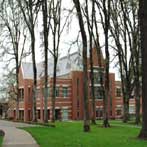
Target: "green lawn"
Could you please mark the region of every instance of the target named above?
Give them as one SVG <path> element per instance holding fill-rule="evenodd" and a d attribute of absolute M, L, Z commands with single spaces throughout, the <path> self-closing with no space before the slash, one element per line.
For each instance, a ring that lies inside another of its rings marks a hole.
<path fill-rule="evenodd" d="M 140 128 L 136 128 L 135 126 L 131 125 L 124 125 L 123 123 L 119 122 L 112 121 L 111 124 L 111 128 L 106 128 L 108 129 L 103 128 L 99 125 L 100 126 L 91 126 L 91 132 L 89 133 L 84 133 L 82 129 L 82 123 L 80 122 L 61 122 L 56 123 L 56 127 L 54 128 L 45 127 L 25 128 L 25 130 L 26 130 L 32 134 L 32 135 L 36 140 L 40 146 L 41 147 L 146 147 L 147 145 L 147 141 L 142 141 L 135 139 L 138 134 L 140 130 Z"/>
<path fill-rule="evenodd" d="M 0 136 L 0 147 L 2 147 L 3 138 L 4 137 Z"/>

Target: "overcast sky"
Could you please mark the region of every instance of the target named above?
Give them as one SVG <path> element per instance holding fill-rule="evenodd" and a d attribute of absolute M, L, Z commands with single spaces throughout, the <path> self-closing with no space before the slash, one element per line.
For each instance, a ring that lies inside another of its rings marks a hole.
<path fill-rule="evenodd" d="M 61 37 L 60 50 L 60 52 L 61 56 L 65 56 L 67 53 L 70 46 L 70 43 L 76 39 L 79 31 L 79 25 L 76 17 L 75 14 L 72 18 L 72 20 L 70 26 L 68 28 L 66 27 Z M 37 29 L 36 34 L 36 56 L 37 62 L 39 62 L 43 60 L 43 54 L 42 54 L 40 46 L 41 42 L 40 38 L 41 26 L 42 18 L 40 17 L 38 21 Z M 110 72 L 112 72 L 116 73 L 116 80 L 119 80 L 118 68 L 114 68 L 116 61 L 116 59 L 114 62 L 110 64 Z M 73 6 L 72 0 L 63 0 L 63 4 L 64 8 L 69 9 L 67 8 L 72 8 Z M 100 37 L 100 42 L 102 46 L 104 43 L 103 31 L 101 27 L 99 27 Z M 1 79 L 4 72 L 3 68 L 5 64 L 4 62 L 0 62 L 0 75 Z M 78 47 L 76 45 L 71 48 L 70 53 L 74 52 L 78 50 Z M 30 62 L 31 60 L 31 56 L 24 59 L 24 62 Z M 111 61 L 114 54 L 113 50 L 112 52 L 111 50 Z M 64 19 L 64 15 L 62 15 L 62 19 Z M 52 44 L 49 41 L 50 45 Z"/>

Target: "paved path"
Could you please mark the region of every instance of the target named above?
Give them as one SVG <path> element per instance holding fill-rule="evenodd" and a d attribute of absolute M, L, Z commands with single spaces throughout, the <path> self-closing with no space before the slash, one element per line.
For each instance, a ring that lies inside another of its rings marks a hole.
<path fill-rule="evenodd" d="M 23 130 L 16 128 L 17 127 L 28 127 L 32 126 L 33 127 L 34 125 L 27 124 L 21 123 L 10 122 L 8 121 L 0 120 L 0 129 L 4 131 L 5 133 L 4 139 L 3 142 L 3 146 L 1 147 L 39 147 L 36 142 L 29 133 Z"/>

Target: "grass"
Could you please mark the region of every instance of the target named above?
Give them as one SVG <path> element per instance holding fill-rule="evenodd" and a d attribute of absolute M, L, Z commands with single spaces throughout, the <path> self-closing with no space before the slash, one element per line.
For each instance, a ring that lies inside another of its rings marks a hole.
<path fill-rule="evenodd" d="M 3 138 L 4 137 L 0 136 L 0 147 L 2 147 Z"/>
<path fill-rule="evenodd" d="M 146 147 L 147 145 L 147 141 L 141 141 L 136 138 L 136 137 L 139 133 L 140 129 L 132 125 L 128 125 L 128 124 L 125 125 L 119 121 L 117 122 L 112 120 L 111 124 L 111 128 L 103 128 L 99 125 L 94 126 L 91 126 L 91 132 L 89 133 L 84 133 L 82 129 L 82 123 L 80 122 L 60 122 L 56 123 L 56 127 L 55 128 L 45 127 L 40 127 L 24 128 L 24 129 L 32 134 L 32 135 L 36 140 L 40 146 L 41 147 Z"/>

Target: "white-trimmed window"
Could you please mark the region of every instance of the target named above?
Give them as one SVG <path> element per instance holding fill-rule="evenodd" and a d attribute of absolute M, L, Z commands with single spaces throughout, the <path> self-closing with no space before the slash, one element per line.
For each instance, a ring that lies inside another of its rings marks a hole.
<path fill-rule="evenodd" d="M 40 98 L 40 93 L 41 95 L 40 91 L 41 92 L 39 88 L 37 88 L 36 91 L 36 97 L 39 98 Z"/>
<path fill-rule="evenodd" d="M 135 105 L 130 105 L 129 108 L 129 112 L 130 114 L 134 114 L 135 112 Z"/>
<path fill-rule="evenodd" d="M 19 90 L 19 99 L 22 100 L 24 99 L 24 90 L 25 89 L 21 88 Z"/>
<path fill-rule="evenodd" d="M 116 89 L 116 97 L 121 97 L 121 89 L 122 88 L 118 87 Z"/>
<path fill-rule="evenodd" d="M 104 92 L 102 87 L 96 87 L 94 88 L 95 94 L 95 98 L 98 99 L 103 99 L 103 92 Z"/>
<path fill-rule="evenodd" d="M 50 97 L 50 87 L 47 87 L 47 96 Z M 43 88 L 43 96 L 45 96 L 45 88 Z"/>
<path fill-rule="evenodd" d="M 58 97 L 59 97 L 59 87 L 56 87 L 55 92 L 55 96 Z"/>
<path fill-rule="evenodd" d="M 68 87 L 63 87 L 62 90 L 63 97 L 68 97 Z"/>

